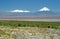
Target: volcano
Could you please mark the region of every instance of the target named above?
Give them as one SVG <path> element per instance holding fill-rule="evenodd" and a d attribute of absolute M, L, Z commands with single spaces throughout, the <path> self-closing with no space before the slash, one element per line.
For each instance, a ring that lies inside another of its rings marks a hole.
<path fill-rule="evenodd" d="M 33 20 L 37 20 L 38 21 L 38 20 L 42 20 L 45 19 L 47 21 L 47 20 L 50 20 L 50 21 L 53 20 L 54 21 L 55 20 L 55 21 L 60 21 L 60 13 L 51 11 L 49 8 L 46 7 L 41 8 L 39 11 L 35 11 L 35 12 L 20 12 L 19 14 L 18 12 L 0 12 L 0 19 L 19 19 L 19 20 L 32 20 L 33 19 Z M 39 19 L 37 20 L 37 19 Z"/>

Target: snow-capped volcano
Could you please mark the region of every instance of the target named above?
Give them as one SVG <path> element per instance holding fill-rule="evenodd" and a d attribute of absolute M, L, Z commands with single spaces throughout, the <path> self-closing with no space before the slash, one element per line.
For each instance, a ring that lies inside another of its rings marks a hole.
<path fill-rule="evenodd" d="M 50 9 L 46 7 L 44 7 L 39 10 L 40 11 L 50 11 Z"/>
<path fill-rule="evenodd" d="M 56 16 L 60 16 L 60 13 L 56 13 L 52 11 L 48 8 L 46 7 L 41 8 L 39 11 L 32 12 L 28 12 L 25 10 L 26 11 L 22 10 L 15 10 L 12 12 L 6 12 L 2 13 L 1 11 L 0 16 L 20 16 L 18 17 L 23 16 L 34 16 L 37 17 L 35 16 L 41 17 L 43 16 L 44 18 L 45 16 L 47 17 L 51 16 L 49 17 Z"/>
<path fill-rule="evenodd" d="M 0 19 L 14 19 L 25 20 L 29 20 L 27 21 L 31 20 L 29 21 L 35 21 L 33 20 L 38 21 L 51 21 L 52 18 L 53 20 L 52 21 L 56 20 L 55 21 L 60 21 L 60 13 L 54 12 L 49 9 L 50 8 L 44 7 L 42 8 L 38 11 L 32 12 L 28 12 L 25 10 L 26 11 L 22 10 L 15 10 L 12 12 L 0 12 Z M 57 20 L 57 19 L 58 19 L 59 20 Z"/>

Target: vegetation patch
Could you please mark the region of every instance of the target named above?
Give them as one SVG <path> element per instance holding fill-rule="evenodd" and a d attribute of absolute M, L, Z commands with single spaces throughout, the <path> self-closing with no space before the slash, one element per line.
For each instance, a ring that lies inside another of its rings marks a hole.
<path fill-rule="evenodd" d="M 60 22 L 44 22 L 38 21 L 40 22 L 36 21 L 17 21 L 5 20 L 0 20 L 0 26 L 4 26 L 13 27 L 34 27 L 47 28 L 51 28 L 60 29 Z"/>

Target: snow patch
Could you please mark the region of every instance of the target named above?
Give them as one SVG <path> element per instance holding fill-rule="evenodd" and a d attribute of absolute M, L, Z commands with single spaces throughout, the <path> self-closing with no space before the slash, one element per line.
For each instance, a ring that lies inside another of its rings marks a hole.
<path fill-rule="evenodd" d="M 50 11 L 50 9 L 46 7 L 44 7 L 39 10 L 40 11 Z"/>

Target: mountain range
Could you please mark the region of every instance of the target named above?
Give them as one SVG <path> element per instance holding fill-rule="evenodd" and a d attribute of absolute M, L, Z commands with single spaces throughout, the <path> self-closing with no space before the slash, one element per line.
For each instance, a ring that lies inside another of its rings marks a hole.
<path fill-rule="evenodd" d="M 43 8 L 43 10 L 41 9 L 40 11 L 32 12 L 0 12 L 0 19 L 50 19 L 48 20 L 55 19 L 56 20 L 57 18 L 60 22 L 60 13 L 51 11 L 48 11 L 48 9 Z"/>

